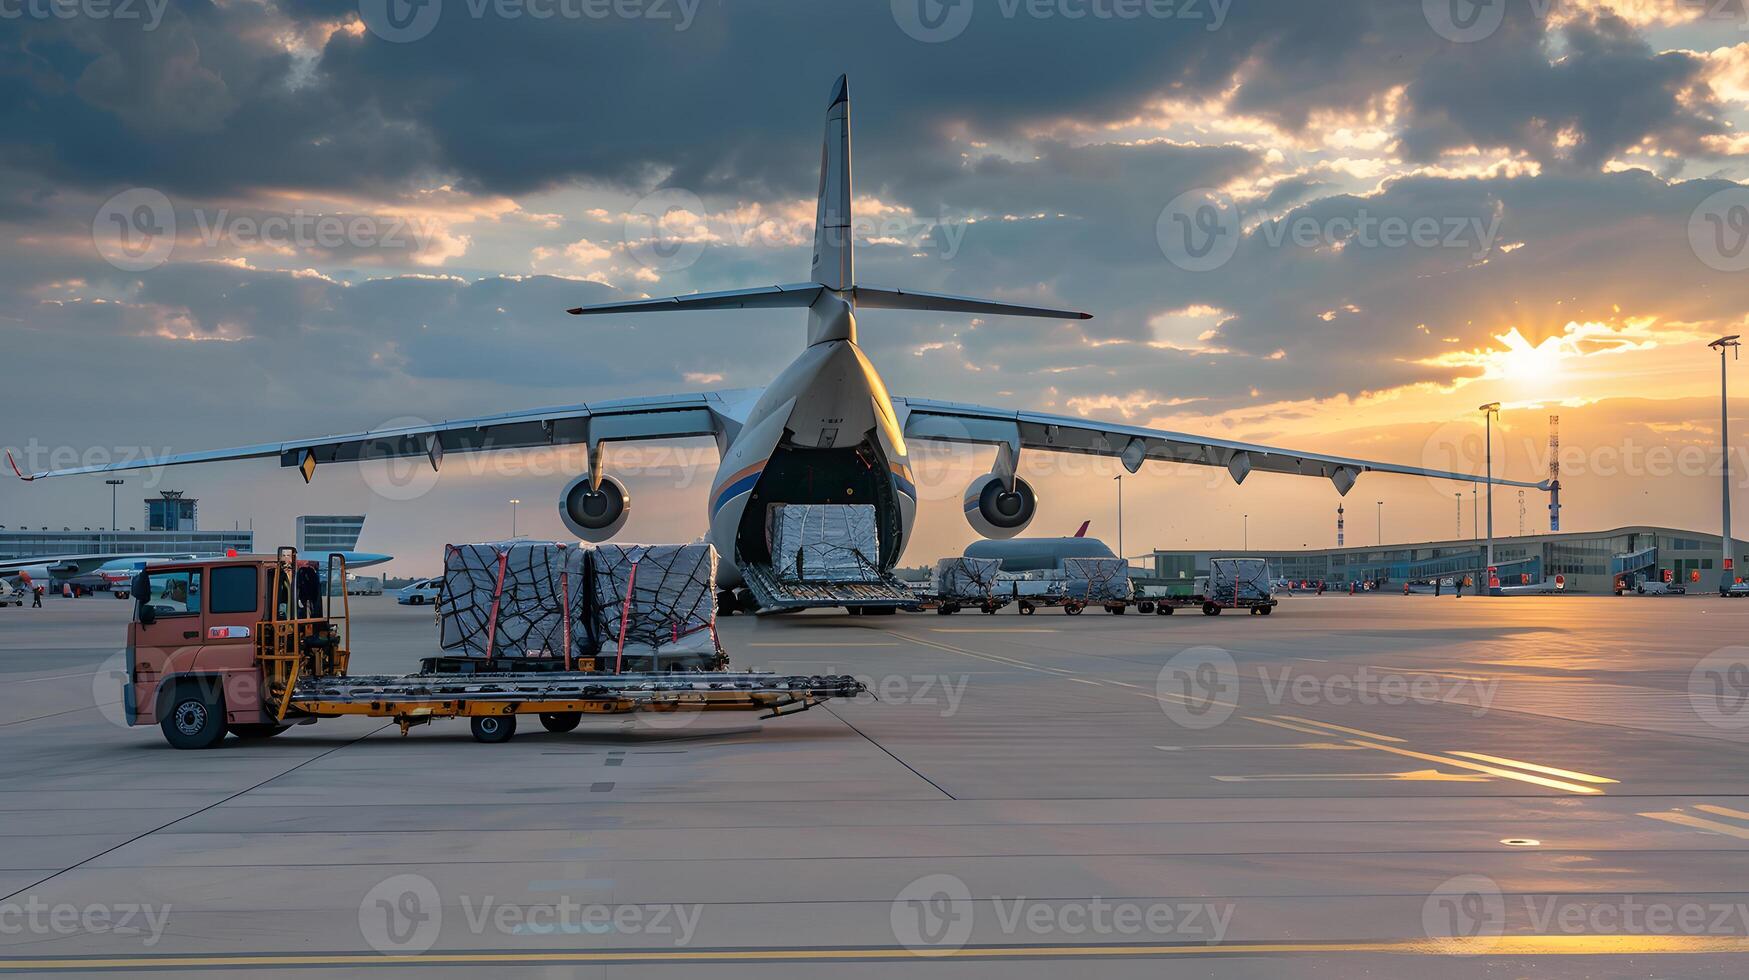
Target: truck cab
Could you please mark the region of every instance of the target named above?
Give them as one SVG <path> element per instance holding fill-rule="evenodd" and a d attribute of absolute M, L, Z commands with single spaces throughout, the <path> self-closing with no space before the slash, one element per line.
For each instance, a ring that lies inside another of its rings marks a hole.
<path fill-rule="evenodd" d="M 285 730 L 289 723 L 271 707 L 275 678 L 266 675 L 265 644 L 288 630 L 295 641 L 300 634 L 331 634 L 332 626 L 322 614 L 325 588 L 297 586 L 316 580 L 314 564 L 297 561 L 290 548 L 276 556 L 253 555 L 183 561 L 150 566 L 139 571 L 130 586 L 135 608 L 127 632 L 128 677 L 123 690 L 123 706 L 130 725 L 160 725 L 168 741 L 180 748 L 203 748 L 218 744 L 227 733 L 246 739 L 271 737 Z"/>

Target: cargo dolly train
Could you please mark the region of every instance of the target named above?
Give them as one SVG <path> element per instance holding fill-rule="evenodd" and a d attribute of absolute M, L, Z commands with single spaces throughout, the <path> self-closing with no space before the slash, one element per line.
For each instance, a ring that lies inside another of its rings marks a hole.
<path fill-rule="evenodd" d="M 476 740 L 493 744 L 513 737 L 519 716 L 534 715 L 548 732 L 570 732 L 587 715 L 627 715 L 640 712 L 763 711 L 768 719 L 802 711 L 831 698 L 854 697 L 865 689 L 849 676 L 797 676 L 727 671 L 710 629 L 711 662 L 719 669 L 625 671 L 635 607 L 648 606 L 653 592 L 633 590 L 641 558 L 632 557 L 630 580 L 618 611 L 595 605 L 601 620 L 618 619 L 618 633 L 608 647 L 567 608 L 557 627 L 565 645 L 557 655 L 505 657 L 495 648 L 499 631 L 541 625 L 528 606 L 555 597 L 539 584 L 522 596 L 523 609 L 503 590 L 513 559 L 526 570 L 555 550 L 567 560 L 555 564 L 562 582 L 582 566 L 574 548 L 520 544 L 499 548 L 495 591 L 489 604 L 486 656 L 433 657 L 424 662 L 425 672 L 402 676 L 350 676 L 350 605 L 344 587 L 324 585 L 313 563 L 299 560 L 294 548 L 281 548 L 275 556 L 232 556 L 166 564 L 142 571 L 134 583 L 135 614 L 129 626 L 123 703 L 130 725 L 159 724 L 169 744 L 184 749 L 212 748 L 225 738 L 262 739 L 326 718 L 354 715 L 392 719 L 404 733 L 433 719 L 467 717 Z M 326 583 L 345 582 L 344 558 L 331 556 Z M 703 594 L 708 596 L 716 559 L 711 551 Z M 643 655 L 656 665 L 662 656 L 653 649 Z M 587 590 L 559 594 L 561 604 Z"/>
<path fill-rule="evenodd" d="M 1064 558 L 1062 578 L 1006 578 L 1001 575 L 999 559 L 971 557 L 942 559 L 936 567 L 929 591 L 921 592 L 907 610 L 951 614 L 974 608 L 990 615 L 1012 603 L 1022 615 L 1033 615 L 1039 608 L 1058 607 L 1067 615 L 1078 615 L 1091 606 L 1120 616 L 1132 608 L 1143 614 L 1171 615 L 1179 608 L 1200 608 L 1205 615 L 1214 616 L 1228 609 L 1244 609 L 1253 614 L 1270 615 L 1278 604 L 1270 586 L 1267 564 L 1263 559 L 1211 558 L 1209 576 L 1197 579 L 1191 593 L 1152 595 L 1138 593 L 1129 578 L 1127 562 L 1117 558 Z"/>

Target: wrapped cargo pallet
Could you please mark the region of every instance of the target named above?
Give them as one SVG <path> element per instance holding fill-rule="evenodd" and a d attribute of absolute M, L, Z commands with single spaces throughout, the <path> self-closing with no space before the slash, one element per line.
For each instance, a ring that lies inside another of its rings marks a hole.
<path fill-rule="evenodd" d="M 1066 577 L 1064 595 L 1069 598 L 1080 599 L 1093 603 L 1127 601 L 1133 597 L 1133 585 L 1128 573 L 1128 564 L 1122 558 L 1064 558 L 1063 564 Z"/>
<path fill-rule="evenodd" d="M 710 544 L 697 543 L 681 545 L 598 545 L 590 554 L 589 564 L 595 625 L 601 639 L 599 656 L 604 670 L 640 671 L 716 669 L 724 662 L 715 631 L 717 552 Z"/>
<path fill-rule="evenodd" d="M 934 586 L 936 594 L 944 598 L 967 600 L 987 599 L 993 597 L 1001 564 L 1000 559 L 986 558 L 958 557 L 939 560 L 936 566 Z"/>
<path fill-rule="evenodd" d="M 442 648 L 452 655 L 473 658 L 564 658 L 568 648 L 573 659 L 592 655 L 593 643 L 588 624 L 583 549 L 569 543 L 519 541 L 446 546 L 445 573 L 439 604 Z"/>
<path fill-rule="evenodd" d="M 1271 595 L 1268 565 L 1262 558 L 1210 558 L 1206 597 L 1217 602 L 1234 604 L 1268 600 Z"/>
<path fill-rule="evenodd" d="M 878 566 L 879 543 L 874 506 L 870 505 L 804 504 L 779 504 L 771 506 L 768 516 L 768 542 L 773 562 L 773 569 L 780 582 L 876 582 L 881 578 Z"/>

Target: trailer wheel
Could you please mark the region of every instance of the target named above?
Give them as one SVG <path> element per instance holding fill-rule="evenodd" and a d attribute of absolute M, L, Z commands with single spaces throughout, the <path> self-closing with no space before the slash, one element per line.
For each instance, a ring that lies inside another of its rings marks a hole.
<path fill-rule="evenodd" d="M 230 733 L 242 740 L 262 740 L 274 737 L 288 730 L 290 726 L 284 726 L 272 724 L 240 724 L 229 727 Z"/>
<path fill-rule="evenodd" d="M 1074 602 L 1065 603 L 1064 610 L 1066 615 L 1078 615 L 1082 612 L 1083 607 L 1080 603 Z"/>
<path fill-rule="evenodd" d="M 471 719 L 471 730 L 476 741 L 489 744 L 507 742 L 514 735 L 516 727 L 516 719 L 513 714 L 476 716 Z"/>
<path fill-rule="evenodd" d="M 1019 603 L 1018 610 L 1021 615 L 1033 615 L 1037 608 L 1030 602 L 1023 601 Z"/>
<path fill-rule="evenodd" d="M 213 747 L 223 740 L 227 731 L 222 695 L 204 685 L 185 681 L 177 684 L 175 691 L 165 703 L 166 709 L 162 714 L 161 729 L 170 745 L 179 749 L 204 749 Z"/>
<path fill-rule="evenodd" d="M 1153 613 L 1156 609 L 1154 602 L 1144 600 L 1137 603 L 1137 611 L 1142 614 L 1146 614 Z"/>
<path fill-rule="evenodd" d="M 1266 616 L 1271 615 L 1274 607 L 1272 606 L 1263 606 L 1259 608 L 1260 614 Z"/>
<path fill-rule="evenodd" d="M 1108 613 L 1116 615 L 1124 615 L 1127 611 L 1127 606 L 1119 604 L 1108 604 L 1105 608 Z"/>
<path fill-rule="evenodd" d="M 1155 613 L 1158 615 L 1173 615 L 1176 609 L 1168 603 L 1162 602 L 1155 607 Z"/>
<path fill-rule="evenodd" d="M 983 614 L 994 614 L 997 612 L 997 608 L 994 604 L 986 603 L 980 607 Z"/>
<path fill-rule="evenodd" d="M 578 712 L 567 712 L 563 713 L 539 713 L 539 720 L 546 731 L 557 734 L 569 732 L 577 728 L 582 720 L 582 714 Z"/>
<path fill-rule="evenodd" d="M 1215 616 L 1219 615 L 1221 611 L 1221 607 L 1211 601 L 1205 601 L 1202 607 L 1203 615 L 1210 616 Z"/>

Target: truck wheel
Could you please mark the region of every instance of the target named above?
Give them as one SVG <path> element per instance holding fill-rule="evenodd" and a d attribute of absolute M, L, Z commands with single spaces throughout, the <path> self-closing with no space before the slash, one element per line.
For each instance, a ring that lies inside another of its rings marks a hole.
<path fill-rule="evenodd" d="M 183 682 L 178 684 L 171 697 L 167 699 L 160 727 L 170 745 L 179 749 L 204 749 L 214 747 L 225 737 L 227 730 L 222 696 L 200 684 Z"/>
<path fill-rule="evenodd" d="M 1203 615 L 1210 616 L 1216 616 L 1220 614 L 1222 608 L 1211 601 L 1205 601 L 1202 607 Z"/>
<path fill-rule="evenodd" d="M 507 742 L 514 735 L 516 727 L 516 719 L 514 715 L 499 715 L 476 716 L 471 719 L 471 731 L 476 741 L 489 744 Z"/>
<path fill-rule="evenodd" d="M 231 734 L 243 740 L 261 740 L 274 737 L 288 730 L 290 726 L 283 726 L 271 724 L 240 724 L 228 727 Z"/>
<path fill-rule="evenodd" d="M 556 734 L 570 732 L 578 727 L 582 718 L 582 714 L 577 712 L 568 712 L 564 713 L 539 713 L 539 719 L 543 727 L 548 731 Z"/>

